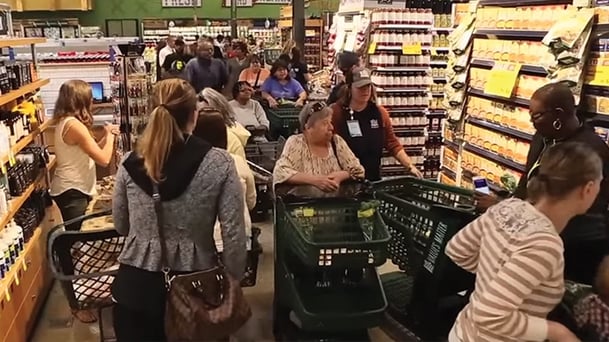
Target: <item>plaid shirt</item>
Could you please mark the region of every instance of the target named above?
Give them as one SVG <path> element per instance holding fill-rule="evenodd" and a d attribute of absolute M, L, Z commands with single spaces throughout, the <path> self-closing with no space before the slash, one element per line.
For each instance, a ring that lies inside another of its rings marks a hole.
<path fill-rule="evenodd" d="M 609 341 L 609 306 L 601 300 L 599 296 L 594 294 L 588 296 L 579 302 L 574 308 L 574 315 L 577 323 L 580 328 L 587 326 L 595 329 L 600 341 Z"/>

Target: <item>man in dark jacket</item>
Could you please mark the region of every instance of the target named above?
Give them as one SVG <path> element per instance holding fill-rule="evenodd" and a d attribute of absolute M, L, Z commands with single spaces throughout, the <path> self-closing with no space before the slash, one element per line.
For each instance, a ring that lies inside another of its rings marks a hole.
<path fill-rule="evenodd" d="M 228 72 L 225 64 L 218 59 L 212 57 L 214 49 L 212 43 L 206 40 L 201 40 L 198 45 L 197 50 L 197 57 L 189 61 L 186 67 L 186 77 L 197 93 L 205 88 L 209 87 L 221 93 L 228 80 Z"/>
<path fill-rule="evenodd" d="M 343 73 L 343 78 L 332 90 L 327 101 L 328 106 L 329 105 L 337 101 L 339 96 L 340 91 L 345 82 L 347 74 L 351 72 L 353 68 L 359 65 L 359 57 L 356 53 L 347 51 L 340 54 L 337 62 L 339 70 Z"/>

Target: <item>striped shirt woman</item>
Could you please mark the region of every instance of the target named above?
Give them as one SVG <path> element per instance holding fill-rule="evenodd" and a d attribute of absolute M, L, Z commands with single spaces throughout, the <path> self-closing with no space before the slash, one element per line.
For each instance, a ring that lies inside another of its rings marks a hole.
<path fill-rule="evenodd" d="M 459 232 L 447 245 L 446 253 L 458 266 L 476 274 L 476 289 L 470 298 L 470 302 L 459 315 L 455 325 L 456 341 L 544 341 L 547 336 L 546 316 L 560 301 L 564 292 L 563 270 L 564 266 L 562 241 L 551 221 L 529 203 L 519 199 L 511 199 L 502 202 L 492 208 L 484 215 Z"/>

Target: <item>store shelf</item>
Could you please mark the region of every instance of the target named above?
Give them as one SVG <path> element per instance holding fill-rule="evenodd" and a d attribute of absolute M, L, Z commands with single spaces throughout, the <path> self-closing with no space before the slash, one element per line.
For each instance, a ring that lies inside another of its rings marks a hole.
<path fill-rule="evenodd" d="M 509 98 L 505 98 L 493 95 L 486 94 L 483 90 L 478 89 L 474 88 L 470 88 L 469 92 L 469 95 L 474 95 L 479 97 L 486 98 L 492 100 L 506 103 L 515 104 L 522 106 L 527 107 L 529 106 L 530 102 L 529 100 L 516 97 Z"/>
<path fill-rule="evenodd" d="M 379 50 L 395 51 L 399 51 L 401 52 L 403 48 L 401 45 L 377 45 L 376 49 Z M 430 46 L 422 46 L 421 49 L 423 51 L 428 51 L 432 49 L 432 47 Z M 448 48 L 446 48 L 446 51 L 448 51 Z"/>
<path fill-rule="evenodd" d="M 459 144 L 448 139 L 444 138 L 443 143 L 446 147 L 453 149 L 455 152 L 459 152 Z"/>
<path fill-rule="evenodd" d="M 381 29 L 398 30 L 402 29 L 407 30 L 428 30 L 432 29 L 432 25 L 409 24 L 376 24 L 378 25 L 374 25 L 374 29 Z"/>
<path fill-rule="evenodd" d="M 11 147 L 11 151 L 13 156 L 17 155 L 20 151 L 33 142 L 35 138 L 47 129 L 50 125 L 51 120 L 47 120 L 42 123 L 39 127 L 32 132 L 26 136 L 21 138 L 16 144 Z M 5 155 L 0 157 L 0 165 L 3 165 L 9 162 L 9 155 Z"/>
<path fill-rule="evenodd" d="M 0 230 L 4 229 L 4 227 L 11 221 L 18 211 L 24 204 L 41 182 L 45 180 L 46 170 L 41 170 L 41 172 L 37 179 L 31 184 L 25 190 L 20 196 L 14 197 L 9 201 L 9 208 L 7 213 L 0 218 Z M 48 164 L 51 166 L 51 163 Z M 54 167 L 54 160 L 53 165 Z"/>
<path fill-rule="evenodd" d="M 479 0 L 478 5 L 481 6 L 492 6 L 511 7 L 528 6 L 543 5 L 547 5 L 549 2 L 546 0 L 518 0 L 514 1 L 498 0 Z M 552 5 L 563 4 L 571 4 L 574 2 L 571 0 L 552 0 L 551 3 Z"/>
<path fill-rule="evenodd" d="M 0 96 L 0 106 L 6 104 L 19 98 L 30 93 L 34 92 L 38 89 L 45 85 L 49 84 L 49 79 L 40 79 L 24 86 L 16 90 L 14 90 Z"/>
<path fill-rule="evenodd" d="M 447 79 L 444 77 L 433 77 L 433 81 L 436 82 L 447 82 Z"/>
<path fill-rule="evenodd" d="M 518 30 L 498 29 L 476 29 L 473 34 L 478 37 L 485 37 L 493 39 L 499 37 L 523 40 L 540 40 L 544 38 L 547 33 L 546 31 Z"/>
<path fill-rule="evenodd" d="M 548 75 L 546 69 L 540 66 L 532 65 L 522 64 L 520 70 L 522 72 L 539 75 L 544 76 Z M 493 68 L 496 61 L 492 60 L 489 60 L 476 58 L 472 58 L 471 63 L 470 61 L 471 66 Z"/>
<path fill-rule="evenodd" d="M 528 141 L 532 141 L 532 135 L 518 130 L 503 126 L 483 120 L 471 117 L 470 116 L 467 120 L 470 124 L 487 129 L 495 132 L 502 133 L 524 140 Z"/>
<path fill-rule="evenodd" d="M 55 62 L 47 63 L 45 62 L 39 63 L 39 66 L 51 66 L 55 67 L 64 66 L 109 66 L 111 62 L 109 61 L 106 61 L 102 62 Z"/>
<path fill-rule="evenodd" d="M 450 27 L 435 27 L 431 28 L 431 31 L 436 32 L 450 32 L 454 31 L 454 28 Z"/>
<path fill-rule="evenodd" d="M 429 92 L 429 88 L 376 88 L 376 92 L 379 93 L 388 93 L 392 92 L 405 93 L 422 93 Z"/>
<path fill-rule="evenodd" d="M 441 166 L 441 167 L 440 171 L 446 175 L 448 177 L 454 181 L 456 181 L 456 172 L 450 169 L 445 166 Z"/>
<path fill-rule="evenodd" d="M 384 108 L 390 113 L 395 114 L 393 113 L 414 114 L 426 114 L 428 110 L 427 107 L 389 107 L 385 106 Z"/>
<path fill-rule="evenodd" d="M 491 152 L 475 146 L 468 143 L 464 145 L 465 150 L 492 161 L 516 171 L 523 173 L 525 172 L 525 166 L 519 163 L 510 160 L 498 155 Z"/>
<path fill-rule="evenodd" d="M 419 126 L 395 126 L 394 124 L 393 129 L 394 133 L 398 134 L 401 133 L 415 133 L 424 132 L 427 127 L 427 125 Z"/>
<path fill-rule="evenodd" d="M 33 234 L 29 241 L 25 244 L 24 249 L 19 255 L 16 260 L 14 264 L 8 271 L 5 276 L 0 282 L 0 296 L 5 296 L 8 291 L 7 285 L 8 287 L 17 277 L 18 279 L 19 270 L 23 269 L 24 265 L 27 265 L 26 256 L 30 255 L 32 249 L 34 244 L 31 242 L 37 241 L 41 232 L 40 225 L 34 229 Z"/>
<path fill-rule="evenodd" d="M 48 40 L 45 38 L 2 38 L 4 39 L 0 39 L 0 48 L 11 47 L 25 46 L 35 44 L 45 43 Z"/>
<path fill-rule="evenodd" d="M 432 66 L 441 66 L 446 67 L 448 65 L 448 61 L 431 61 L 430 64 Z"/>
<path fill-rule="evenodd" d="M 437 52 L 450 52 L 450 48 L 448 47 L 431 47 L 430 50 Z"/>
<path fill-rule="evenodd" d="M 426 72 L 430 70 L 430 67 L 426 65 L 427 66 L 407 66 L 385 67 L 379 67 L 373 68 L 373 71 L 382 72 Z"/>

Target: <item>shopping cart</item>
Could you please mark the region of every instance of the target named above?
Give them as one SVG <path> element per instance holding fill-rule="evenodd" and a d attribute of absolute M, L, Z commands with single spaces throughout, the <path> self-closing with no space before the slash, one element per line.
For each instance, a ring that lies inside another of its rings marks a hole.
<path fill-rule="evenodd" d="M 111 215 L 111 210 L 106 210 L 70 220 L 53 228 L 48 235 L 47 248 L 48 258 L 51 270 L 54 276 L 59 282 L 71 308 L 75 310 L 94 310 L 98 312 L 100 336 L 100 341 L 115 341 L 114 332 L 112 326 L 112 306 L 111 287 L 119 266 L 118 257 L 122 249 L 125 238 L 116 231 L 113 226 L 93 230 L 77 231 L 66 231 L 63 227 L 72 223 L 85 221 Z M 260 229 L 252 226 L 251 248 L 249 248 L 245 273 L 241 283 L 242 287 L 256 286 L 259 256 L 262 251 L 259 241 Z"/>
<path fill-rule="evenodd" d="M 373 185 L 376 198 L 381 202 L 379 210 L 382 218 L 387 224 L 392 237 L 388 249 L 389 257 L 402 271 L 384 274 L 381 278 L 388 299 L 390 322 L 396 322 L 426 340 L 435 340 L 445 338 L 457 315 L 467 301 L 467 295 L 473 287 L 474 277 L 454 264 L 444 253 L 445 246 L 453 235 L 476 217 L 472 191 L 409 177 L 405 177 L 378 182 Z"/>
<path fill-rule="evenodd" d="M 250 211 L 252 222 L 262 222 L 268 220 L 269 216 L 269 212 L 272 208 L 272 173 L 276 162 L 279 158 L 285 144 L 285 138 L 279 137 L 278 141 L 264 142 L 257 142 L 246 145 L 245 150 L 248 163 L 255 177 L 257 197 L 257 202 L 255 208 Z"/>
<path fill-rule="evenodd" d="M 107 210 L 74 219 L 54 227 L 48 235 L 47 250 L 49 263 L 53 274 L 61 286 L 70 306 L 74 310 L 94 310 L 98 312 L 100 336 L 100 341 L 114 341 L 115 339 L 112 327 L 111 313 L 112 301 L 110 289 L 119 265 L 118 258 L 124 243 L 124 237 L 120 236 L 113 227 L 86 231 L 64 231 L 64 225 L 111 215 L 111 211 Z"/>
<path fill-rule="evenodd" d="M 290 195 L 288 190 L 281 195 L 277 195 L 275 203 L 275 271 L 274 330 L 277 339 L 293 340 L 300 338 L 319 339 L 362 340 L 366 335 L 366 329 L 380 324 L 387 305 L 386 299 L 375 267 L 384 263 L 386 246 L 389 239 L 387 228 L 379 214 L 376 203 L 354 197 L 306 198 Z M 293 332 L 300 337 L 291 336 Z"/>
<path fill-rule="evenodd" d="M 294 134 L 296 134 L 300 132 L 299 113 L 302 108 L 291 105 L 280 105 L 274 109 L 265 105 L 264 109 L 267 117 L 270 123 L 270 135 L 272 139 L 276 139 L 280 137 L 286 138 Z"/>

